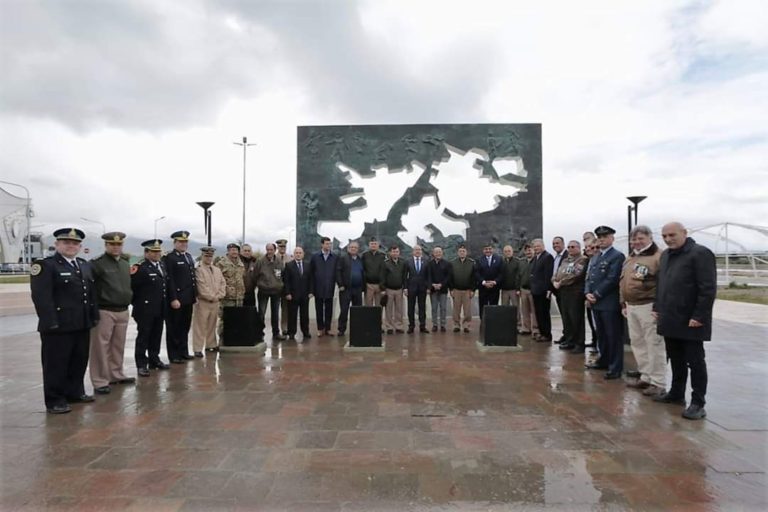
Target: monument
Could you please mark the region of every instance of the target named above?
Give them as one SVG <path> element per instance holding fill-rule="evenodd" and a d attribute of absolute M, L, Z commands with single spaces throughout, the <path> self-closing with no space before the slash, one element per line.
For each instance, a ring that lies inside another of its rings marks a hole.
<path fill-rule="evenodd" d="M 343 248 L 353 239 L 364 247 L 371 236 L 377 237 L 384 247 L 397 243 L 407 256 L 416 242 L 429 251 L 433 245 L 441 245 L 452 258 L 459 243 L 466 243 L 472 255 L 480 255 L 482 246 L 491 240 L 499 248 L 509 243 L 517 249 L 542 233 L 542 153 L 540 124 L 447 124 L 432 125 L 301 126 L 297 134 L 297 244 L 311 251 L 317 249 L 321 235 L 332 237 L 336 249 Z"/>

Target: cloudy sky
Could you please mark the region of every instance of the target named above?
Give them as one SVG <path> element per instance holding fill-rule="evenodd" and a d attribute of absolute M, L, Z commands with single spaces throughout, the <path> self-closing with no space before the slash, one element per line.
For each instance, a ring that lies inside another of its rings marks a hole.
<path fill-rule="evenodd" d="M 202 240 L 202 214 L 195 201 L 215 201 L 213 223 L 218 241 L 240 237 L 242 208 L 242 150 L 231 143 L 246 136 L 257 145 L 248 150 L 247 240 L 258 243 L 289 235 L 295 216 L 296 125 L 335 124 L 534 122 L 543 124 L 544 168 L 544 235 L 574 237 L 599 224 L 626 226 L 626 195 L 649 195 L 640 210 L 640 219 L 654 227 L 674 218 L 696 227 L 725 221 L 768 225 L 768 11 L 763 0 L 603 2 L 541 1 L 312 1 L 0 0 L 0 59 L 3 77 L 0 87 L 0 179 L 27 185 L 33 196 L 36 229 L 48 232 L 57 226 L 76 224 L 95 234 L 102 227 L 79 219 L 91 218 L 140 238 L 150 238 L 158 216 L 161 236 L 183 227 Z M 749 245 L 768 243 L 744 234 Z"/>

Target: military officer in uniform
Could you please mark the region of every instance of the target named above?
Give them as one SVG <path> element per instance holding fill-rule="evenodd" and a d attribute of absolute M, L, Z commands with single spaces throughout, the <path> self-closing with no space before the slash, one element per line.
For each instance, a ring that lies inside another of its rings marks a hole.
<path fill-rule="evenodd" d="M 168 310 L 166 340 L 166 344 L 168 355 L 172 363 L 179 364 L 194 357 L 189 354 L 188 339 L 192 320 L 193 306 L 196 301 L 197 293 L 195 270 L 195 263 L 193 257 L 187 253 L 189 237 L 189 231 L 177 231 L 170 236 L 174 241 L 174 250 L 167 254 L 164 259 L 165 267 L 168 273 L 168 297 L 170 309 Z"/>
<path fill-rule="evenodd" d="M 150 369 L 168 370 L 170 366 L 162 361 L 159 355 L 164 321 L 167 315 L 168 306 L 167 295 L 168 272 L 161 260 L 162 250 L 162 240 L 152 239 L 142 243 L 145 259 L 131 267 L 131 287 L 133 292 L 132 309 L 132 315 L 137 324 L 137 334 L 135 346 L 135 360 L 139 376 L 146 377 L 150 376 Z"/>
<path fill-rule="evenodd" d="M 123 244 L 126 234 L 121 232 L 111 232 L 102 235 L 105 245 L 105 253 L 90 261 L 94 276 L 100 321 L 91 331 L 89 364 L 91 380 L 95 393 L 102 394 L 110 393 L 112 384 L 134 384 L 135 378 L 126 376 L 123 369 L 124 353 L 129 316 L 128 308 L 132 298 L 129 257 L 123 254 Z"/>
<path fill-rule="evenodd" d="M 600 369 L 607 370 L 604 379 L 609 380 L 622 378 L 624 352 L 623 343 L 623 324 L 619 296 L 619 286 L 621 271 L 625 258 L 624 254 L 612 247 L 614 239 L 615 230 L 607 226 L 600 226 L 594 231 L 598 238 L 600 251 L 588 265 L 584 291 L 586 302 L 595 315 L 600 355 L 595 363 L 586 366 L 590 369 Z"/>
<path fill-rule="evenodd" d="M 56 252 L 51 256 L 34 263 L 31 268 L 31 289 L 32 299 L 39 319 L 38 326 L 42 343 L 41 352 L 43 375 L 44 399 L 48 413 L 55 414 L 67 413 L 71 411 L 69 403 L 94 401 L 93 395 L 86 395 L 83 382 L 88 362 L 90 329 L 98 323 L 99 317 L 92 268 L 86 260 L 77 257 L 85 234 L 80 229 L 64 228 L 54 232 Z"/>
<path fill-rule="evenodd" d="M 224 298 L 219 301 L 218 324 L 218 336 L 220 342 L 223 332 L 223 309 L 227 307 L 240 307 L 244 305 L 245 287 L 244 279 L 245 275 L 245 266 L 241 258 L 239 245 L 235 243 L 231 243 L 227 245 L 227 255 L 216 262 L 216 266 L 222 271 L 226 284 L 226 294 Z M 218 351 L 218 346 L 213 347 L 206 347 L 206 351 Z"/>
<path fill-rule="evenodd" d="M 213 264 L 213 259 L 215 248 L 206 246 L 201 248 L 201 264 L 196 268 L 197 296 L 197 301 L 194 306 L 193 321 L 193 341 L 194 357 L 203 358 L 203 349 L 209 351 L 218 351 L 218 341 L 216 335 L 216 326 L 220 309 L 220 300 L 226 296 L 226 281 L 220 268 Z"/>

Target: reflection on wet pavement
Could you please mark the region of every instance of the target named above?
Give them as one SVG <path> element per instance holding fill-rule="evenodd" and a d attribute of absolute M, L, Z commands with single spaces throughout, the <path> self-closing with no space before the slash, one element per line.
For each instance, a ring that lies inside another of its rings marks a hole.
<path fill-rule="evenodd" d="M 690 422 L 680 418 L 681 407 L 656 404 L 618 382 L 605 382 L 600 373 L 583 371 L 583 358 L 523 338 L 524 352 L 480 354 L 472 336 L 454 333 L 388 337 L 384 353 L 344 353 L 339 338 L 314 338 L 307 344 L 281 343 L 271 345 L 263 355 L 243 353 L 213 354 L 139 380 L 137 386 L 115 386 L 112 393 L 62 416 L 46 416 L 42 402 L 38 336 L 24 330 L 25 317 L 5 317 L 13 329 L 2 336 L 2 510 L 317 510 L 324 511 L 381 510 L 510 510 L 513 504 L 526 510 L 763 510 L 766 506 L 766 464 L 768 410 L 763 389 L 768 373 L 765 327 L 717 321 L 714 342 L 707 345 L 711 378 L 707 421 Z M 126 365 L 134 371 L 130 355 Z"/>

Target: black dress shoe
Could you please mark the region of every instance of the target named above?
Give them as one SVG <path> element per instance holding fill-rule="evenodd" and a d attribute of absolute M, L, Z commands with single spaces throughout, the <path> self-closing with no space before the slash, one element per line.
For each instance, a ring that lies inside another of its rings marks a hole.
<path fill-rule="evenodd" d="M 453 330 L 454 333 L 457 333 L 461 331 L 462 330 L 458 327 L 454 327 Z"/>
<path fill-rule="evenodd" d="M 627 377 L 632 378 L 640 378 L 642 374 L 638 371 L 627 371 L 626 373 Z"/>
<path fill-rule="evenodd" d="M 311 339 L 312 337 L 310 333 L 305 333 L 304 335 L 303 333 L 303 338 L 306 339 Z"/>
<path fill-rule="evenodd" d="M 446 328 L 444 327 L 440 327 L 440 332 L 446 332 Z"/>
<path fill-rule="evenodd" d="M 519 333 L 517 334 L 522 335 L 530 335 L 532 334 L 531 331 L 527 331 L 521 330 L 517 332 Z"/>
<path fill-rule="evenodd" d="M 574 347 L 571 351 L 572 354 L 584 354 L 585 352 L 585 348 L 581 346 L 574 346 Z"/>
<path fill-rule="evenodd" d="M 560 344 L 559 347 L 560 350 L 571 350 L 576 347 L 572 344 Z"/>
<path fill-rule="evenodd" d="M 294 341 L 295 343 L 296 339 L 296 336 L 295 335 L 292 335 L 288 336 L 288 338 L 289 341 Z"/>
<path fill-rule="evenodd" d="M 401 329 L 395 329 L 395 333 L 398 334 L 402 334 L 405 332 Z"/>
<path fill-rule="evenodd" d="M 337 337 L 344 337 L 345 335 L 345 331 L 341 330 L 339 332 L 338 330 Z"/>
<path fill-rule="evenodd" d="M 213 347 L 207 347 L 206 349 L 205 347 L 205 352 L 213 352 L 217 349 Z"/>
<path fill-rule="evenodd" d="M 469 328 L 465 328 L 463 329 L 464 333 L 470 333 L 470 329 Z"/>
<path fill-rule="evenodd" d="M 189 354 L 186 354 L 182 356 L 182 359 L 187 360 L 191 360 L 195 357 Z"/>
<path fill-rule="evenodd" d="M 421 333 L 429 333 L 430 331 L 425 327 L 421 327 L 420 330 Z"/>
<path fill-rule="evenodd" d="M 656 402 L 663 403 L 672 404 L 685 405 L 685 401 L 684 397 L 672 395 L 668 392 L 666 392 L 652 397 L 652 400 Z"/>
<path fill-rule="evenodd" d="M 438 327 L 437 326 L 433 326 L 432 328 L 432 332 L 436 332 L 438 331 Z"/>
<path fill-rule="evenodd" d="M 409 327 L 407 331 L 408 334 L 410 334 L 414 333 L 414 327 Z"/>
<path fill-rule="evenodd" d="M 387 329 L 386 332 L 386 334 L 391 335 L 394 333 L 393 329 Z"/>
<path fill-rule="evenodd" d="M 595 370 L 606 370 L 609 368 L 605 365 L 604 365 L 596 363 L 590 363 L 584 365 L 586 369 Z"/>
<path fill-rule="evenodd" d="M 137 371 L 138 375 L 142 377 L 149 377 L 151 374 L 149 369 L 147 368 L 139 368 Z"/>
<path fill-rule="evenodd" d="M 184 364 L 185 360 L 180 358 L 176 358 L 178 359 L 172 359 L 169 361 L 173 364 Z"/>
<path fill-rule="evenodd" d="M 47 408 L 47 413 L 52 414 L 63 414 L 71 412 L 71 407 L 67 404 L 60 404 Z"/>
<path fill-rule="evenodd" d="M 203 357 L 203 353 L 201 352 L 195 352 L 194 355 L 194 357 L 198 358 L 202 358 Z"/>
<path fill-rule="evenodd" d="M 273 335 L 273 339 L 275 340 L 282 341 L 286 340 L 286 337 L 280 334 L 276 334 L 278 335 Z"/>
<path fill-rule="evenodd" d="M 91 395 L 83 394 L 78 397 L 72 398 L 68 398 L 67 401 L 71 403 L 85 403 L 94 402 L 95 400 L 93 396 Z"/>
<path fill-rule="evenodd" d="M 111 393 L 111 387 L 109 386 L 103 386 L 95 388 L 94 387 L 94 392 L 98 394 L 107 394 Z"/>
<path fill-rule="evenodd" d="M 170 369 L 170 365 L 160 360 L 157 361 L 149 364 L 149 368 L 152 369 L 166 370 Z"/>
<path fill-rule="evenodd" d="M 691 403 L 685 410 L 682 414 L 683 418 L 691 420 L 698 420 L 702 419 L 706 417 L 706 412 L 703 405 L 696 404 Z"/>
<path fill-rule="evenodd" d="M 592 354 L 598 354 L 599 352 L 599 350 L 598 350 L 594 348 L 592 350 L 591 348 L 589 352 Z"/>
<path fill-rule="evenodd" d="M 118 380 L 119 385 L 120 384 L 134 384 L 136 381 L 137 380 L 133 377 L 128 377 Z"/>
<path fill-rule="evenodd" d="M 622 375 L 620 374 L 622 373 L 613 373 L 609 372 L 605 374 L 603 378 L 606 380 L 611 380 L 620 379 Z"/>

